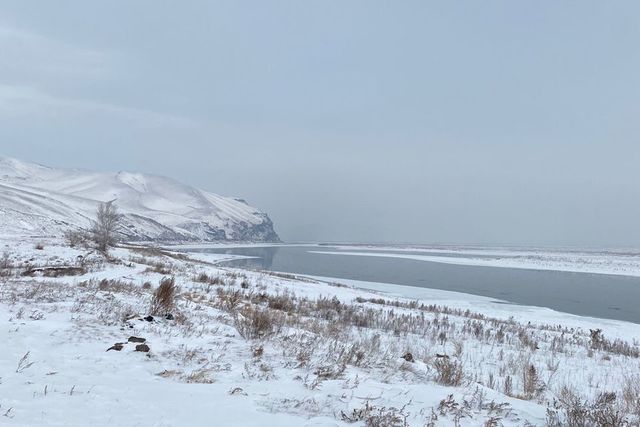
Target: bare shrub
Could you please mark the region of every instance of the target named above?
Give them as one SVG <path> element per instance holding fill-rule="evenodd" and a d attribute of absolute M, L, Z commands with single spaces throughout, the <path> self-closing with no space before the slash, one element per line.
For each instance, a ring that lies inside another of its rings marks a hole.
<path fill-rule="evenodd" d="M 218 295 L 220 303 L 220 307 L 224 310 L 228 312 L 233 312 L 237 309 L 244 298 L 244 294 L 240 291 L 236 290 L 225 290 L 221 288 L 218 288 Z"/>
<path fill-rule="evenodd" d="M 177 288 L 175 284 L 175 277 L 165 277 L 160 282 L 159 287 L 155 290 L 151 301 L 150 310 L 150 314 L 155 315 L 162 315 L 170 313 L 175 308 L 175 299 L 177 292 Z"/>
<path fill-rule="evenodd" d="M 211 279 L 206 273 L 202 272 L 194 277 L 194 281 L 196 282 L 203 283 L 209 283 Z"/>
<path fill-rule="evenodd" d="M 608 392 L 599 394 L 594 402 L 593 402 L 590 414 L 592 420 L 597 426 L 610 427 L 621 427 L 629 425 L 626 421 L 627 415 L 621 407 L 617 398 L 616 393 Z"/>
<path fill-rule="evenodd" d="M 5 251 L 0 259 L 0 277 L 6 277 L 10 276 L 12 272 L 13 266 L 10 255 L 9 253 Z"/>
<path fill-rule="evenodd" d="M 272 310 L 259 308 L 248 307 L 240 313 L 234 319 L 236 328 L 241 336 L 246 339 L 255 339 L 267 337 L 279 331 L 284 322 L 283 315 Z"/>
<path fill-rule="evenodd" d="M 108 248 L 116 245 L 118 240 L 118 233 L 121 227 L 122 217 L 118 212 L 117 208 L 113 201 L 100 204 L 96 212 L 96 218 L 93 223 L 91 231 L 93 241 L 101 252 L 107 252 Z"/>
<path fill-rule="evenodd" d="M 525 364 L 523 371 L 523 398 L 529 400 L 533 399 L 539 396 L 543 392 L 545 387 L 539 377 L 538 371 L 533 364 Z"/>
<path fill-rule="evenodd" d="M 287 313 L 291 313 L 295 310 L 296 306 L 295 301 L 295 297 L 288 293 L 280 294 L 274 296 L 270 296 L 268 302 L 268 307 L 272 309 L 282 311 Z"/>
<path fill-rule="evenodd" d="M 567 387 L 563 387 L 559 395 L 558 400 L 554 401 L 553 407 L 547 409 L 547 427 L 554 427 L 623 427 L 629 425 L 628 414 L 624 409 L 614 393 L 607 392 L 601 393 L 592 401 L 584 400 L 573 390 Z"/>
<path fill-rule="evenodd" d="M 601 329 L 590 329 L 590 344 L 592 349 L 597 350 L 602 349 L 604 345 L 604 337 Z"/>
<path fill-rule="evenodd" d="M 626 378 L 624 384 L 622 388 L 622 397 L 625 403 L 627 410 L 632 413 L 637 417 L 640 418 L 640 376 L 637 375 Z"/>
<path fill-rule="evenodd" d="M 64 232 L 63 236 L 66 242 L 70 247 L 87 246 L 88 241 L 89 237 L 85 231 L 79 230 L 68 230 Z"/>
<path fill-rule="evenodd" d="M 171 265 L 160 261 L 158 261 L 150 264 L 151 268 L 146 270 L 149 271 L 154 272 L 159 274 L 166 275 L 172 274 L 172 269 Z"/>
<path fill-rule="evenodd" d="M 464 376 L 461 363 L 455 360 L 451 360 L 450 358 L 437 358 L 433 365 L 436 371 L 436 380 L 439 384 L 447 386 L 457 386 L 461 385 Z"/>
<path fill-rule="evenodd" d="M 203 272 L 200 273 L 194 277 L 194 281 L 199 283 L 203 283 L 211 285 L 226 285 L 226 283 L 222 277 L 218 276 L 211 276 Z"/>
<path fill-rule="evenodd" d="M 0 269 L 8 269 L 13 267 L 11 260 L 11 256 L 10 256 L 9 252 L 5 251 L 0 259 Z"/>
<path fill-rule="evenodd" d="M 613 354 L 617 354 L 636 358 L 640 357 L 640 351 L 636 345 L 632 345 L 625 341 L 619 339 L 615 339 L 612 341 L 605 338 L 601 329 L 590 330 L 590 349 L 595 350 L 601 350 Z"/>

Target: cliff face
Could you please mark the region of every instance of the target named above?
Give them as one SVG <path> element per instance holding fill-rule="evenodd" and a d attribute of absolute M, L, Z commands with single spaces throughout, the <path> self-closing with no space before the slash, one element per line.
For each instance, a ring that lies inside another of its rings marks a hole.
<path fill-rule="evenodd" d="M 123 172 L 114 173 L 77 170 L 56 169 L 8 158 L 0 158 L 0 233 L 24 235 L 58 235 L 70 228 L 86 228 L 90 226 L 95 210 L 100 202 L 114 201 L 123 217 L 125 237 L 131 240 L 195 241 L 280 241 L 268 215 L 252 207 L 242 200 L 221 196 L 183 184 L 170 178 L 147 174 Z"/>

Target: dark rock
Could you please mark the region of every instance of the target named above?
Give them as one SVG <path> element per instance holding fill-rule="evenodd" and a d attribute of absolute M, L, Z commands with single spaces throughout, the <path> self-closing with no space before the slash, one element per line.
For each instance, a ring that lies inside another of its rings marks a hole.
<path fill-rule="evenodd" d="M 412 363 L 415 361 L 413 356 L 412 353 L 408 352 L 401 357 L 406 361 Z"/>
<path fill-rule="evenodd" d="M 150 315 L 145 317 L 144 316 L 144 320 L 148 322 L 152 322 L 154 321 L 154 317 Z"/>
<path fill-rule="evenodd" d="M 148 345 L 144 344 L 137 344 L 136 347 L 135 351 L 138 352 L 145 352 L 145 353 L 150 351 L 150 347 Z"/>
<path fill-rule="evenodd" d="M 174 320 L 174 316 L 170 313 L 168 313 L 165 317 L 166 320 Z"/>
<path fill-rule="evenodd" d="M 123 349 L 124 345 L 124 343 L 117 343 L 113 345 L 113 346 L 106 350 L 107 352 L 111 350 L 120 351 Z"/>
<path fill-rule="evenodd" d="M 445 354 L 441 354 L 437 353 L 436 356 L 436 358 L 445 359 L 449 359 L 449 356 Z"/>
<path fill-rule="evenodd" d="M 144 338 L 132 336 L 131 335 L 128 339 L 128 342 L 138 343 L 142 343 L 146 342 L 146 339 Z"/>

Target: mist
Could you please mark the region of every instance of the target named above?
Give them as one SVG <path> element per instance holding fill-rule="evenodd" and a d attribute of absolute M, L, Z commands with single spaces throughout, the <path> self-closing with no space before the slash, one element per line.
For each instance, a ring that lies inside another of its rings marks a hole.
<path fill-rule="evenodd" d="M 196 2 L 169 4 L 148 1 L 95 3 L 68 1 L 34 6 L 18 2 L 0 6 L 0 154 L 59 167 L 141 171 L 169 176 L 219 194 L 241 197 L 270 215 L 283 241 L 393 242 L 571 246 L 638 247 L 640 240 L 640 120 L 639 4 L 632 2 L 539 3 L 528 5 L 500 1 L 445 3 L 410 1 L 399 4 L 380 2 Z"/>

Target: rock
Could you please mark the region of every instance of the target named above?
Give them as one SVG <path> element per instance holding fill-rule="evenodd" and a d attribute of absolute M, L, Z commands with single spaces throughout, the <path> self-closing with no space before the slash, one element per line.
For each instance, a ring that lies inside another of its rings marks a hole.
<path fill-rule="evenodd" d="M 229 391 L 229 394 L 232 395 L 240 395 L 247 396 L 247 392 L 246 394 L 243 389 L 239 387 L 236 387 Z"/>
<path fill-rule="evenodd" d="M 111 350 L 120 351 L 123 349 L 124 345 L 124 343 L 117 343 L 113 345 L 113 346 L 106 350 L 107 352 Z"/>
<path fill-rule="evenodd" d="M 437 353 L 436 356 L 436 358 L 445 359 L 449 359 L 449 356 L 445 354 L 441 354 Z"/>
<path fill-rule="evenodd" d="M 131 335 L 128 339 L 128 342 L 138 343 L 142 343 L 146 342 L 146 339 L 144 338 L 132 336 Z"/>
<path fill-rule="evenodd" d="M 168 313 L 165 317 L 166 320 L 174 320 L 174 316 L 170 313 Z"/>
<path fill-rule="evenodd" d="M 145 352 L 145 353 L 150 351 L 150 347 L 148 345 L 144 344 L 137 344 L 136 347 L 135 351 L 138 352 Z"/>
<path fill-rule="evenodd" d="M 144 316 L 144 320 L 148 322 L 152 322 L 154 321 L 154 317 L 150 315 L 145 317 Z"/>
<path fill-rule="evenodd" d="M 415 361 L 413 356 L 412 353 L 408 352 L 401 357 L 406 361 L 412 363 Z"/>

